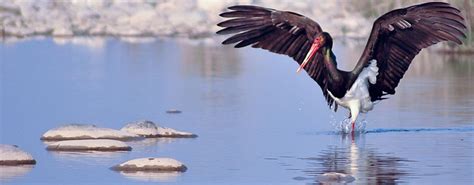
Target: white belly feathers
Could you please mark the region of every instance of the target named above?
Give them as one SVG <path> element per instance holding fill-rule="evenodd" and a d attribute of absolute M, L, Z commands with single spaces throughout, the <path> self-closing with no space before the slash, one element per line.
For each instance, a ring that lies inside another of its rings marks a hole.
<path fill-rule="evenodd" d="M 337 98 L 328 90 L 329 95 L 334 99 L 337 104 L 346 108 L 350 109 L 353 117 L 357 117 L 358 112 L 362 112 L 364 113 L 369 111 L 373 109 L 374 104 L 371 99 L 368 89 L 369 84 L 367 83 L 375 84 L 378 73 L 377 60 L 371 60 L 369 66 L 365 67 L 349 90 L 346 93 L 343 98 Z M 354 112 L 357 112 L 355 116 Z"/>

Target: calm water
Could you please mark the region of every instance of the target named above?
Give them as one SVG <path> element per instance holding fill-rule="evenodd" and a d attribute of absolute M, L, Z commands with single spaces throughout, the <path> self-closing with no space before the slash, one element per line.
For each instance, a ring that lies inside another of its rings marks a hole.
<path fill-rule="evenodd" d="M 353 184 L 398 183 L 421 184 L 474 184 L 474 61 L 469 57 L 444 56 L 424 51 L 414 62 L 392 98 L 381 102 L 366 117 L 368 134 L 353 137 L 334 134 L 334 124 L 344 119 L 348 112 L 342 109 L 337 113 L 330 112 L 317 85 L 304 74 L 295 74 L 297 66 L 290 58 L 255 49 L 234 49 L 206 42 L 188 41 L 166 39 L 145 43 L 128 43 L 113 39 L 95 47 L 73 44 L 58 44 L 50 39 L 0 44 L 1 77 L 0 143 L 18 145 L 33 155 L 39 163 L 33 167 L 1 167 L 0 180 L 1 184 L 133 184 L 165 182 L 179 184 L 318 184 L 316 176 L 325 172 L 340 172 L 350 174 L 356 178 Z M 193 139 L 150 139 L 128 143 L 134 148 L 132 152 L 105 153 L 68 153 L 48 152 L 39 138 L 48 129 L 67 123 L 93 123 L 104 127 L 121 128 L 125 123 L 143 119 L 152 120 L 162 125 L 196 133 L 200 137 Z M 189 167 L 186 173 L 157 174 L 149 173 L 123 174 L 107 169 L 126 160 L 141 157 L 167 157 L 179 159 Z M 335 49 L 341 69 L 351 69 L 362 51 L 337 44 Z M 172 108 L 183 110 L 182 114 L 166 114 L 165 111 Z"/>

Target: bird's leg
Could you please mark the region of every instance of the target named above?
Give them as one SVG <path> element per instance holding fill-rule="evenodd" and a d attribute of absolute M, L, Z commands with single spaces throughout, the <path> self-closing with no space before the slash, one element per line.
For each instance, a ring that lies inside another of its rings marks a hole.
<path fill-rule="evenodd" d="M 355 122 L 352 122 L 352 128 L 351 135 L 352 137 L 351 138 L 354 143 L 355 133 Z"/>
<path fill-rule="evenodd" d="M 355 121 L 353 121 L 351 120 L 352 128 L 352 133 L 354 133 L 355 127 Z M 352 118 L 352 116 L 351 112 L 349 112 L 348 119 L 350 119 Z"/>
<path fill-rule="evenodd" d="M 352 132 L 354 135 L 355 129 L 355 123 L 357 119 L 359 113 L 360 107 L 360 103 L 359 101 L 355 101 L 350 103 L 350 110 L 351 118 L 350 118 L 352 126 Z"/>
<path fill-rule="evenodd" d="M 352 122 L 352 131 L 354 134 L 355 128 L 355 122 L 356 121 Z"/>

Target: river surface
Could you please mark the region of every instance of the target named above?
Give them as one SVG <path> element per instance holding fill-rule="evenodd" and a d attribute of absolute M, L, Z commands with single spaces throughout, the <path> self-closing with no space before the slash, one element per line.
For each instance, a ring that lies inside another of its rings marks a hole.
<path fill-rule="evenodd" d="M 474 57 L 443 55 L 425 49 L 415 60 L 397 89 L 397 94 L 377 104 L 374 110 L 365 116 L 366 133 L 354 137 L 336 133 L 335 126 L 347 116 L 347 111 L 341 108 L 336 114 L 327 107 L 320 88 L 304 73 L 295 73 L 298 66 L 288 57 L 253 48 L 237 49 L 222 46 L 211 41 L 190 41 L 178 39 L 161 39 L 143 43 L 132 43 L 110 38 L 96 44 L 93 38 L 83 42 L 66 42 L 50 39 L 35 39 L 12 43 L 0 43 L 1 99 L 0 143 L 17 145 L 34 156 L 37 161 L 36 166 L 14 167 L 0 167 L 0 184 L 140 184 L 144 183 L 197 184 L 319 184 L 318 175 L 328 172 L 347 173 L 355 178 L 352 184 L 406 183 L 411 184 L 474 184 Z M 99 126 L 119 129 L 127 123 L 145 119 L 152 120 L 163 126 L 196 133 L 199 137 L 191 139 L 148 139 L 129 143 L 134 149 L 129 152 L 96 152 L 82 153 L 45 151 L 45 144 L 38 138 L 49 129 L 68 123 L 91 123 Z M 172 157 L 184 163 L 189 169 L 183 173 L 118 173 L 108 168 L 130 159 L 141 157 Z M 339 42 L 334 47 L 340 69 L 352 69 L 364 45 L 348 46 Z M 169 109 L 182 110 L 181 114 L 166 114 Z"/>

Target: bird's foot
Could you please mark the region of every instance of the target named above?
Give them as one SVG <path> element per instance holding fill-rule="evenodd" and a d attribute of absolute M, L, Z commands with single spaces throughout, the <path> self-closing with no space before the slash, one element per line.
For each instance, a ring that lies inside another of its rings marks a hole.
<path fill-rule="evenodd" d="M 354 121 L 350 124 L 352 124 L 351 135 L 352 137 L 351 138 L 354 143 L 354 139 L 356 135 L 355 128 L 355 121 Z"/>

